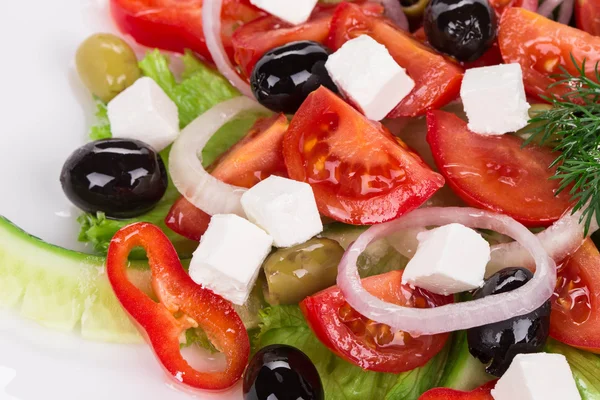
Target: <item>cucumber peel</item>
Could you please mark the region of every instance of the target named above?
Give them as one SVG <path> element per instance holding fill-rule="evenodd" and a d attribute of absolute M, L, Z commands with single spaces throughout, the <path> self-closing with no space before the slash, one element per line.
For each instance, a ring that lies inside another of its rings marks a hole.
<path fill-rule="evenodd" d="M 25 232 L 0 215 L 0 307 L 16 309 L 23 316 L 47 327 L 63 331 L 71 331 L 80 330 L 82 336 L 87 339 L 121 343 L 134 343 L 141 342 L 141 337 L 120 305 L 113 292 L 105 272 L 105 258 L 72 251 L 49 244 Z M 150 273 L 145 262 L 131 262 L 130 279 L 144 289 L 149 291 Z"/>

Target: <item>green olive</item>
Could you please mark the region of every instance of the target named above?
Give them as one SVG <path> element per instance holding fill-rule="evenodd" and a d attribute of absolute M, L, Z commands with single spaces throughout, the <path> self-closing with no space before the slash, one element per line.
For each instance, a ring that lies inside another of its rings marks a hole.
<path fill-rule="evenodd" d="M 108 102 L 135 82 L 141 75 L 136 55 L 129 45 L 119 37 L 111 34 L 95 34 L 84 41 L 76 52 L 76 66 L 80 77 L 85 85 L 92 93 L 103 101 Z"/>
<path fill-rule="evenodd" d="M 525 127 L 515 132 L 514 135 L 524 140 L 528 140 L 531 136 L 531 130 L 543 126 L 544 122 L 537 122 L 529 124 Z M 552 106 L 548 104 L 532 104 L 528 112 L 530 118 L 535 118 L 539 114 L 543 112 L 551 110 Z M 553 137 L 548 140 L 544 141 L 543 146 L 554 148 L 555 146 L 555 141 Z M 530 142 L 538 145 L 542 144 L 541 142 L 543 135 L 539 134 Z"/>
<path fill-rule="evenodd" d="M 267 282 L 264 293 L 266 301 L 272 305 L 285 304 L 296 304 L 306 297 L 335 284 L 337 273 L 337 267 L 344 253 L 344 249 L 334 240 L 322 238 L 314 238 L 303 244 L 288 248 L 283 248 L 276 251 L 268 257 L 264 264 L 264 270 Z"/>

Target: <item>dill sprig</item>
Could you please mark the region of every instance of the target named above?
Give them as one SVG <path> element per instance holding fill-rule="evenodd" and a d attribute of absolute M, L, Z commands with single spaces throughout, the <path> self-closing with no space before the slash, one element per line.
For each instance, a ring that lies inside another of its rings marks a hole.
<path fill-rule="evenodd" d="M 556 173 L 551 179 L 561 180 L 557 194 L 568 189 L 575 204 L 573 212 L 583 210 L 581 220 L 584 224 L 587 235 L 593 217 L 600 225 L 600 83 L 600 74 L 598 62 L 595 66 L 593 75 L 586 72 L 586 64 L 585 60 L 579 65 L 571 55 L 571 60 L 577 71 L 574 75 L 561 66 L 561 73 L 553 77 L 558 80 L 548 88 L 564 85 L 572 90 L 559 97 L 544 98 L 554 106 L 550 110 L 540 112 L 530 120 L 528 131 L 531 135 L 526 141 L 525 146 L 534 140 L 541 144 L 550 145 L 561 153 L 550 167 L 557 167 Z"/>

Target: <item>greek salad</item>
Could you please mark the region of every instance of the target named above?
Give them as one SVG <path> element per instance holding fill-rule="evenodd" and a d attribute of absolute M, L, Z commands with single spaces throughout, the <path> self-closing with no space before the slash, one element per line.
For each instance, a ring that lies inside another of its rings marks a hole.
<path fill-rule="evenodd" d="M 244 400 L 431 400 L 600 399 L 600 256 L 595 235 L 600 217 L 600 6 L 598 0 L 294 0 L 110 0 L 110 12 L 123 37 L 99 32 L 83 42 L 74 56 L 79 77 L 97 102 L 97 123 L 90 129 L 90 140 L 66 159 L 59 180 L 66 197 L 81 210 L 79 240 L 88 244 L 95 255 L 78 253 L 41 242 L 0 217 L 0 305 L 18 307 L 23 315 L 52 328 L 79 332 L 87 339 L 123 343 L 146 342 L 171 381 L 196 395 L 242 385 Z M 195 349 L 213 361 L 210 368 L 197 368 L 181 353 L 183 348 Z M 131 39 L 149 49 L 141 59 L 130 47 Z"/>

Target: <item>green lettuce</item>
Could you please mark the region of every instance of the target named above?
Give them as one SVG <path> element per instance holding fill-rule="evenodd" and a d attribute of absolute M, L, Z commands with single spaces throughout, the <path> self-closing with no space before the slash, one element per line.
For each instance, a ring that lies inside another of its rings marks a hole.
<path fill-rule="evenodd" d="M 140 64 L 144 75 L 154 79 L 176 104 L 178 108 L 182 128 L 214 105 L 240 95 L 220 74 L 201 63 L 190 53 L 186 53 L 182 58 L 184 69 L 179 83 L 169 68 L 169 58 L 156 50 L 147 54 Z M 79 240 L 90 244 L 97 253 L 106 254 L 111 239 L 118 230 L 127 225 L 136 222 L 148 222 L 157 225 L 165 232 L 176 248 L 181 258 L 189 258 L 198 244 L 180 236 L 166 227 L 164 220 L 173 203 L 180 196 L 171 181 L 165 195 L 153 210 L 137 218 L 125 220 L 107 219 L 103 213 L 92 214 L 86 213 L 79 217 L 80 229 Z M 212 137 L 203 150 L 203 163 L 205 167 L 211 164 L 225 151 L 243 137 L 260 115 L 249 114 L 242 115 L 225 125 Z M 90 138 L 96 140 L 112 137 L 105 103 L 97 102 L 97 124 L 91 129 Z M 131 254 L 131 258 L 143 258 L 146 254 L 141 250 L 136 250 Z M 160 154 L 168 167 L 169 147 Z"/>
<path fill-rule="evenodd" d="M 570 366 L 578 389 L 583 400 L 600 400 L 600 358 L 598 355 L 571 347 L 554 340 L 549 340 L 544 351 L 551 353 L 561 354 L 565 356 Z"/>
<path fill-rule="evenodd" d="M 437 385 L 442 374 L 448 351 L 446 348 L 424 366 L 408 372 L 399 374 L 391 374 L 366 371 L 336 356 L 317 339 L 308 326 L 298 306 L 274 306 L 260 311 L 261 321 L 260 330 L 253 339 L 253 346 L 254 350 L 273 344 L 286 344 L 300 349 L 312 360 L 320 374 L 327 400 L 362 400 L 366 399 L 397 400 L 417 400 L 422 393 Z"/>

